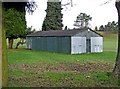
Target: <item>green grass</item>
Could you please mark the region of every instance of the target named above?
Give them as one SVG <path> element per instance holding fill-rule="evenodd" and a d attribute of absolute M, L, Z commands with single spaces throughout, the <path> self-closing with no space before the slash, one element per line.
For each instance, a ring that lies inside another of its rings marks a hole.
<path fill-rule="evenodd" d="M 104 51 L 107 50 L 109 51 L 107 52 L 99 53 L 85 54 L 69 55 L 71 54 L 55 53 L 45 52 L 28 50 L 22 49 L 25 48 L 25 45 L 19 47 L 20 49 L 15 50 L 17 49 L 8 50 L 8 54 L 9 72 L 9 87 L 41 87 L 39 86 L 48 87 L 113 87 L 117 86 L 117 80 L 114 78 L 110 76 L 112 71 L 114 67 L 116 52 L 114 52 L 117 48 L 117 34 L 110 34 L 108 35 L 101 33 L 103 35 L 104 39 Z M 14 43 L 14 47 L 15 49 L 15 45 L 18 40 L 17 38 Z M 113 50 L 113 52 L 108 52 L 112 50 Z"/>
<path fill-rule="evenodd" d="M 46 61 L 50 63 L 52 63 L 54 61 L 59 61 L 57 62 L 61 61 L 68 62 L 68 61 L 70 62 L 77 61 L 75 62 L 80 61 L 92 61 L 90 62 L 95 61 L 101 61 L 105 62 L 106 60 L 106 62 L 113 61 L 115 60 L 116 54 L 115 52 L 108 52 L 98 53 L 86 54 L 82 54 L 78 55 L 80 54 L 72 55 L 68 54 L 56 53 L 45 52 L 37 51 L 25 50 L 21 50 L 17 49 L 19 50 L 8 50 L 8 58 L 12 60 L 8 60 L 10 64 L 15 64 L 13 63 L 19 64 L 23 63 L 32 64 L 35 62 L 36 63 L 37 61 L 46 62 Z"/>
<path fill-rule="evenodd" d="M 113 34 L 111 33 L 107 34 L 102 32 L 97 32 L 100 33 L 103 37 L 103 41 L 104 39 L 103 44 L 103 49 L 104 51 L 109 50 L 107 51 L 112 50 L 110 51 L 114 50 L 112 51 L 117 50 L 118 40 L 117 42 L 118 39 L 117 34 Z"/>
<path fill-rule="evenodd" d="M 107 52 L 90 54 L 72 55 L 68 54 L 56 53 L 43 52 L 37 51 L 25 50 L 21 49 L 23 50 L 8 50 L 8 54 L 9 72 L 9 86 L 12 87 L 19 87 L 23 86 L 30 87 L 34 86 L 35 87 L 46 86 L 51 87 L 49 86 L 56 87 L 75 87 L 100 86 L 117 86 L 117 80 L 109 76 L 108 73 L 112 73 L 111 72 L 114 66 L 115 57 L 116 53 L 114 52 Z"/>

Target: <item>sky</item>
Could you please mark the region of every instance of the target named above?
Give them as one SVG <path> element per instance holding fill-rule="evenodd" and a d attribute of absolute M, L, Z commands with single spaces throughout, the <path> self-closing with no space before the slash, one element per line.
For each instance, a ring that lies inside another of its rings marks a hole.
<path fill-rule="evenodd" d="M 66 25 L 69 28 L 74 28 L 73 23 L 74 25 L 74 21 L 75 21 L 77 16 L 81 13 L 86 13 L 86 14 L 91 16 L 92 17 L 92 21 L 90 21 L 90 26 L 93 30 L 95 27 L 95 26 L 99 26 L 98 27 L 102 25 L 106 25 L 109 22 L 116 21 L 116 23 L 118 19 L 117 15 L 117 11 L 115 7 L 115 0 L 111 0 L 111 2 L 107 4 L 102 4 L 109 0 L 73 0 L 73 7 L 70 6 L 70 5 L 66 7 L 63 7 L 62 13 L 63 15 L 63 26 L 64 24 L 63 30 Z M 27 12 L 26 15 L 27 27 L 31 27 L 31 26 L 37 30 L 41 30 L 42 28 L 42 24 L 44 19 L 46 15 L 45 9 L 46 11 L 47 7 L 47 0 L 35 0 L 38 6 L 34 12 L 33 15 L 29 15 Z M 69 1 L 71 0 L 62 0 L 62 4 L 64 4 L 68 2 Z"/>

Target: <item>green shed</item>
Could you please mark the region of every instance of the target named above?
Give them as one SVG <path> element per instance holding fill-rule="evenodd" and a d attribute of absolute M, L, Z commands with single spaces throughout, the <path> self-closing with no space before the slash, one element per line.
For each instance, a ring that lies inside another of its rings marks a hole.
<path fill-rule="evenodd" d="M 71 54 L 75 54 L 95 52 L 103 52 L 103 37 L 99 34 L 89 28 L 84 28 L 82 29 L 77 29 L 61 30 L 57 30 L 43 31 L 39 31 L 31 34 L 27 36 L 26 40 L 27 46 L 28 49 L 44 51 L 53 52 L 67 53 Z"/>

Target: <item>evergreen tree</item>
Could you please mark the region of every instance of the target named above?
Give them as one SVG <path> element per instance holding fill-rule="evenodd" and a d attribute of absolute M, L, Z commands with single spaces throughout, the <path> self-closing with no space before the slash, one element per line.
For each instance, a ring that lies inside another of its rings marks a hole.
<path fill-rule="evenodd" d="M 20 38 L 25 36 L 26 32 L 25 34 L 26 24 L 25 15 L 26 11 L 32 14 L 36 8 L 37 6 L 35 2 L 34 1 L 28 2 L 28 0 L 23 0 L 26 2 L 4 2 L 2 3 L 3 11 L 4 11 L 3 16 L 4 26 L 6 31 L 6 35 L 9 40 L 8 39 L 9 43 L 8 41 L 9 45 L 9 48 L 12 48 L 13 43 L 14 39 L 20 37 Z"/>
<path fill-rule="evenodd" d="M 95 27 L 95 31 L 98 31 L 98 27 L 96 25 Z"/>
<path fill-rule="evenodd" d="M 99 31 L 104 31 L 105 28 L 102 24 L 99 28 Z"/>
<path fill-rule="evenodd" d="M 75 26 L 79 28 L 81 28 L 88 27 L 89 23 L 90 20 L 91 22 L 92 18 L 91 16 L 86 14 L 87 13 L 80 13 L 77 17 L 75 22 L 74 25 Z"/>
<path fill-rule="evenodd" d="M 19 38 L 17 37 L 22 37 L 25 33 L 26 25 L 25 16 L 23 12 L 19 12 L 15 9 L 13 8 L 11 8 L 4 11 L 4 26 L 6 30 L 6 37 L 8 38 L 9 44 L 9 48 L 12 48 L 13 43 L 14 39 Z"/>
<path fill-rule="evenodd" d="M 48 0 L 47 5 L 46 16 L 43 23 L 42 28 L 43 31 L 52 30 L 62 30 L 63 24 L 62 25 L 62 20 L 63 14 L 61 12 L 62 8 L 61 7 L 61 2 L 60 1 L 56 2 L 49 2 L 49 0 Z"/>

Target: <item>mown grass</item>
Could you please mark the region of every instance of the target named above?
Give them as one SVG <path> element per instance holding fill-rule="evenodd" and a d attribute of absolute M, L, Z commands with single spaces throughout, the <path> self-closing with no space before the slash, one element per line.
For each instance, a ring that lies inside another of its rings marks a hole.
<path fill-rule="evenodd" d="M 118 41 L 118 37 L 117 33 L 115 34 L 111 33 L 107 33 L 107 34 L 103 32 L 97 32 L 100 33 L 103 37 L 103 50 L 106 51 L 112 51 L 117 50 Z"/>
<path fill-rule="evenodd" d="M 108 52 L 98 53 L 88 54 L 74 55 L 58 53 L 53 53 L 36 51 L 26 50 L 8 50 L 8 54 L 9 72 L 9 86 L 16 87 L 30 87 L 35 86 L 33 87 L 38 87 L 42 86 L 46 87 L 83 87 L 94 86 L 92 87 L 101 86 L 117 86 L 117 80 L 109 76 L 108 74 L 110 74 L 114 66 L 115 57 L 116 53 L 114 52 Z"/>
<path fill-rule="evenodd" d="M 23 50 L 24 49 L 20 50 L 19 49 L 17 50 L 8 50 L 8 58 L 12 60 L 8 60 L 10 64 L 15 64 L 13 63 L 20 64 L 25 63 L 29 64 L 33 64 L 34 62 L 36 63 L 38 61 L 45 62 L 47 61 L 49 63 L 56 61 L 72 62 L 77 61 L 75 62 L 84 61 L 82 62 L 87 61 L 92 61 L 90 62 L 95 61 L 96 61 L 110 62 L 111 60 L 111 62 L 115 61 L 116 53 L 114 52 L 108 52 L 98 53 L 86 54 L 82 54 L 78 55 L 80 54 L 73 55 L 60 53 L 56 53 L 44 52 L 39 51 Z"/>

